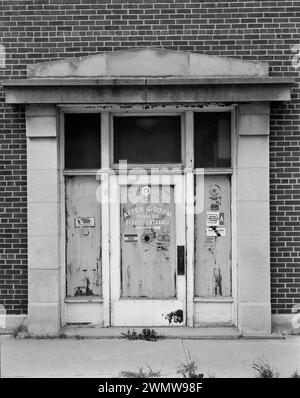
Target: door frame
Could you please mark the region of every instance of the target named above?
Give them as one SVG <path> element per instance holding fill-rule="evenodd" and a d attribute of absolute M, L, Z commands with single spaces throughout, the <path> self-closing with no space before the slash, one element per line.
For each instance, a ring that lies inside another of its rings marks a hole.
<path fill-rule="evenodd" d="M 110 175 L 110 185 L 111 197 L 110 212 L 114 215 L 110 220 L 111 258 L 110 256 L 111 271 L 110 275 L 111 289 L 111 326 L 168 326 L 168 321 L 163 317 L 169 312 L 182 309 L 183 313 L 183 322 L 177 326 L 182 326 L 186 324 L 186 273 L 183 275 L 177 275 L 177 262 L 175 260 L 176 284 L 176 298 L 169 298 L 165 299 L 155 298 L 121 298 L 121 230 L 120 225 L 121 221 L 120 206 L 120 187 L 130 185 L 130 177 L 132 177 L 136 185 L 170 185 L 174 186 L 175 222 L 175 257 L 177 261 L 177 257 L 176 246 L 185 246 L 185 197 L 184 176 L 181 174 L 161 174 L 153 176 L 147 174 L 129 175 Z M 134 319 L 137 313 L 139 314 L 139 324 Z M 158 312 L 154 314 L 156 308 L 159 308 Z M 123 314 L 127 314 L 125 318 L 121 318 Z M 138 181 L 135 180 L 138 175 Z M 174 323 L 173 326 L 178 324 Z"/>
<path fill-rule="evenodd" d="M 190 327 L 194 326 L 195 309 L 194 290 L 194 215 L 188 213 L 188 209 L 191 203 L 191 185 L 194 180 L 194 174 L 204 173 L 204 169 L 194 169 L 193 136 L 194 131 L 193 122 L 194 112 L 231 112 L 231 137 L 232 169 L 205 169 L 206 174 L 230 174 L 231 176 L 232 245 L 232 321 L 236 326 L 238 319 L 238 301 L 237 292 L 238 288 L 237 281 L 238 277 L 237 266 L 236 195 L 237 129 L 237 105 L 221 106 L 210 104 L 206 106 L 184 105 L 170 105 L 149 109 L 142 105 L 132 105 L 130 109 L 124 108 L 120 105 L 88 105 L 68 105 L 58 106 L 59 141 L 60 201 L 60 249 L 61 271 L 61 325 L 65 325 L 67 320 L 65 299 L 66 279 L 65 275 L 66 265 L 65 257 L 66 243 L 65 218 L 65 175 L 94 175 L 107 182 L 111 175 L 116 172 L 112 168 L 111 150 L 112 146 L 112 124 L 111 119 L 113 115 L 176 115 L 182 114 L 182 165 L 185 178 L 186 200 L 186 311 L 186 324 Z M 97 170 L 84 170 L 68 171 L 64 170 L 64 113 L 101 113 L 101 168 Z M 111 326 L 111 302 L 110 279 L 111 268 L 110 211 L 109 204 L 104 201 L 101 205 L 102 239 L 102 297 L 98 301 L 102 306 L 103 322 L 101 323 L 103 327 Z M 101 194 L 105 195 L 105 190 L 110 188 L 101 183 Z"/>

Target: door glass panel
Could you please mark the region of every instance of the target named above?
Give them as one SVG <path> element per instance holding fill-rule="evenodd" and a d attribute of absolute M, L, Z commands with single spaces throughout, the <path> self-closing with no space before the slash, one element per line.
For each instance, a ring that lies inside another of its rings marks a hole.
<path fill-rule="evenodd" d="M 121 294 L 123 298 L 135 297 L 138 298 L 170 298 L 175 297 L 176 293 L 175 277 L 176 279 L 175 227 L 174 186 L 151 186 L 151 194 L 150 196 L 148 187 L 134 185 L 121 187 L 121 232 Z M 161 200 L 152 200 L 155 195 L 161 198 L 164 197 L 169 197 L 168 203 L 165 203 Z M 140 198 L 139 202 L 136 198 Z"/>
<path fill-rule="evenodd" d="M 74 176 L 66 178 L 66 235 L 67 249 L 66 258 L 67 296 L 72 297 L 90 296 L 94 295 L 101 296 L 102 292 L 101 269 L 101 246 L 100 205 L 96 199 L 96 193 L 99 183 L 94 176 Z"/>
<path fill-rule="evenodd" d="M 114 117 L 114 163 L 118 163 L 121 160 L 125 160 L 129 163 L 181 163 L 181 120 L 180 116 L 128 116 L 124 117 Z"/>
<path fill-rule="evenodd" d="M 91 169 L 100 168 L 100 151 L 101 153 L 100 144 L 100 115 L 95 113 L 89 114 L 83 113 L 85 114 L 65 114 L 65 169 Z"/>
<path fill-rule="evenodd" d="M 226 297 L 231 296 L 231 212 L 230 176 L 208 176 L 198 175 L 196 178 L 196 203 L 195 226 L 195 296 L 222 296 Z"/>
<path fill-rule="evenodd" d="M 194 114 L 194 143 L 195 167 L 197 168 L 212 167 L 210 168 L 219 167 L 231 167 L 231 124 L 230 122 L 231 114 L 226 112 L 212 113 L 203 113 L 199 112 Z"/>

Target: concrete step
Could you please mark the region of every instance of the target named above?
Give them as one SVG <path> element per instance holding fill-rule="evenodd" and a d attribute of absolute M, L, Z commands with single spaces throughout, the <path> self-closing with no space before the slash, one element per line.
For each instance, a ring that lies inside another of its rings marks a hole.
<path fill-rule="evenodd" d="M 168 339 L 189 339 L 193 340 L 210 339 L 223 339 L 230 340 L 242 338 L 241 332 L 235 327 L 203 327 L 199 328 L 181 327 L 153 327 L 157 334 L 163 338 Z M 80 338 L 106 339 L 123 338 L 122 333 L 126 333 L 128 330 L 132 331 L 134 330 L 138 333 L 142 332 L 143 327 L 110 327 L 106 328 L 100 327 L 66 325 L 62 330 L 61 333 L 70 338 Z"/>

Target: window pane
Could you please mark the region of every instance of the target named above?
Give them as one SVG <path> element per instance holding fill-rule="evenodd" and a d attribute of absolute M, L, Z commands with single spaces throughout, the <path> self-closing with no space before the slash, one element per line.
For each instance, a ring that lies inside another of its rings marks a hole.
<path fill-rule="evenodd" d="M 230 113 L 225 113 L 195 113 L 194 118 L 194 123 L 195 167 L 231 167 L 231 132 Z"/>
<path fill-rule="evenodd" d="M 127 160 L 128 163 L 181 163 L 181 121 L 180 116 L 154 116 L 148 117 L 144 116 L 138 117 L 128 116 L 130 117 L 114 117 L 114 162 L 116 163 L 122 160 Z"/>
<path fill-rule="evenodd" d="M 100 114 L 65 114 L 65 168 L 70 169 L 87 169 L 100 168 Z"/>

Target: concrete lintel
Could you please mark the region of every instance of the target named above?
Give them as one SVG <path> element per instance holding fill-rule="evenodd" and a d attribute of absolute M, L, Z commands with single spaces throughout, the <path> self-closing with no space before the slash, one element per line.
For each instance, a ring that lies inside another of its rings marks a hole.
<path fill-rule="evenodd" d="M 68 86 L 64 87 L 51 86 L 45 87 L 40 86 L 34 87 L 6 87 L 6 103 L 19 104 L 68 104 L 119 103 L 132 104 L 171 103 L 224 102 L 228 103 L 237 102 L 257 102 L 290 101 L 290 90 L 288 86 L 282 84 L 278 85 L 274 84 L 266 85 L 253 84 L 247 85 L 234 85 L 216 85 L 212 86 L 208 85 L 162 86 L 148 86 L 139 87 L 135 86 L 121 87 L 106 87 L 102 86 L 94 87 L 89 86 L 73 87 Z"/>
<path fill-rule="evenodd" d="M 280 84 L 289 85 L 294 83 L 294 79 L 287 77 L 221 77 L 217 76 L 203 77 L 157 77 L 151 78 L 143 77 L 121 78 L 123 77 L 109 78 L 67 78 L 63 79 L 59 78 L 44 78 L 22 79 L 10 79 L 2 82 L 3 87 L 30 87 L 41 86 L 45 87 L 52 86 L 57 86 L 61 87 L 68 86 L 133 86 L 147 85 L 145 86 L 166 85 L 225 85 L 240 84 L 244 85 L 251 84 L 261 84 L 265 85 L 272 84 Z"/>

